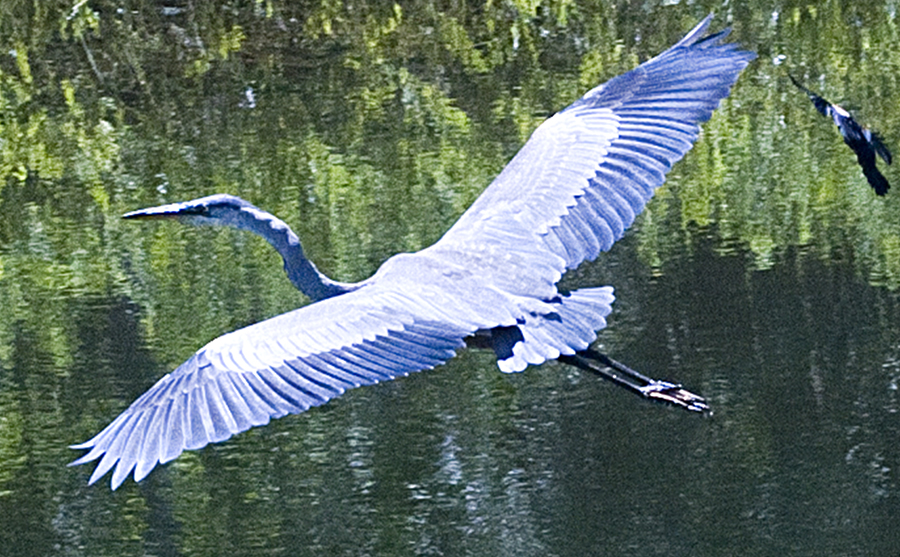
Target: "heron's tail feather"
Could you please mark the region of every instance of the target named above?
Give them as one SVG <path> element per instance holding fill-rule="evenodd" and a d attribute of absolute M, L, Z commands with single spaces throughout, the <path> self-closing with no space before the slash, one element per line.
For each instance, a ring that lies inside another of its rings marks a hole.
<path fill-rule="evenodd" d="M 596 338 L 596 332 L 606 326 L 606 316 L 611 312 L 614 299 L 612 287 L 604 287 L 580 289 L 565 295 L 560 296 L 558 301 L 552 303 L 555 311 L 548 314 L 531 314 L 518 327 L 523 338 L 513 346 L 511 355 L 498 361 L 498 365 L 503 372 L 520 372 L 530 364 L 535 365 L 557 358 L 561 355 L 571 355 L 578 351 L 586 349 Z"/>

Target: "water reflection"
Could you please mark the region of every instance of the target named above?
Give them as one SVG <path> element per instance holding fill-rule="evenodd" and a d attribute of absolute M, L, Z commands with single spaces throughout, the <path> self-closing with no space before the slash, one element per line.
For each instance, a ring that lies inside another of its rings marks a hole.
<path fill-rule="evenodd" d="M 613 253 L 565 278 L 570 287 L 615 283 L 618 299 L 602 347 L 635 367 L 678 378 L 710 398 L 716 413 L 706 421 L 643 403 L 554 363 L 513 376 L 498 374 L 492 356 L 471 352 L 436 370 L 354 392 L 320 409 L 282 420 L 178 460 L 115 492 L 85 485 L 88 471 L 64 467 L 73 456 L 66 446 L 99 429 L 154 381 L 212 337 L 302 304 L 265 243 L 236 233 L 133 226 L 117 219 L 126 210 L 218 191 L 238 193 L 288 221 L 322 270 L 347 281 L 363 278 L 391 254 L 428 245 L 469 205 L 538 122 L 582 91 L 660 50 L 707 13 L 690 3 L 507 6 L 353 5 L 258 2 L 169 12 L 139 2 L 126 11 L 99 1 L 26 14 L 12 10 L 0 25 L 7 55 L 0 60 L 0 172 L 0 502 L 0 555 L 92 554 L 578 554 L 888 554 L 898 548 L 898 435 L 900 219 L 895 196 L 875 200 L 841 141 L 784 77 L 786 68 L 807 76 L 818 92 L 856 109 L 888 139 L 898 137 L 896 60 L 896 23 L 890 3 L 868 1 L 812 6 L 741 4 L 730 11 L 737 39 L 761 54 L 627 239 Z"/>
<path fill-rule="evenodd" d="M 553 364 L 512 376 L 498 374 L 489 355 L 468 352 L 447 366 L 393 383 L 351 392 L 333 404 L 300 416 L 286 418 L 199 453 L 187 453 L 139 486 L 129 483 L 117 492 L 84 485 L 85 475 L 65 468 L 67 438 L 81 432 L 79 413 L 89 416 L 82 401 L 107 401 L 110 386 L 121 385 L 116 401 L 123 405 L 152 378 L 123 376 L 113 370 L 158 368 L 127 343 L 97 351 L 108 339 L 137 339 L 133 305 L 99 301 L 81 312 L 85 351 L 74 359 L 99 364 L 60 390 L 52 357 L 41 356 L 31 333 L 16 331 L 15 371 L 26 383 L 4 389 L 5 420 L 29 420 L 22 437 L 4 445 L 4 523 L 17 532 L 43 523 L 34 538 L 15 538 L 19 554 L 78 545 L 128 553 L 258 553 L 278 548 L 298 554 L 432 552 L 545 554 L 612 553 L 720 553 L 739 546 L 759 552 L 892 547 L 891 529 L 897 423 L 898 309 L 895 296 L 867 285 L 846 266 L 825 264 L 803 251 L 767 271 L 753 270 L 751 253 L 719 255 L 712 237 L 688 247 L 656 276 L 638 260 L 634 237 L 605 262 L 582 269 L 577 281 L 618 283 L 621 300 L 609 331 L 601 338 L 608 350 L 643 368 L 660 370 L 698 386 L 712 401 L 717 413 L 705 420 L 636 401 L 606 384 Z M 65 393 L 62 406 L 36 393 Z M 103 321 L 118 332 L 92 327 Z"/>

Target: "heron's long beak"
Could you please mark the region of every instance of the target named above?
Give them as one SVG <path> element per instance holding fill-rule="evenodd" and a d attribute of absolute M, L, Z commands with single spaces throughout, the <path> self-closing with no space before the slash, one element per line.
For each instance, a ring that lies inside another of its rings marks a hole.
<path fill-rule="evenodd" d="M 178 217 L 195 214 L 195 211 L 191 211 L 192 207 L 184 203 L 173 203 L 129 212 L 123 215 L 122 218 L 131 220 L 174 219 Z"/>

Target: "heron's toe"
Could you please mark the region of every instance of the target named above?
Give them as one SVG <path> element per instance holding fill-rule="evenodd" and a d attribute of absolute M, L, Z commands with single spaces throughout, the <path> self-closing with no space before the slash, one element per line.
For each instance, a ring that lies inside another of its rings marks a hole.
<path fill-rule="evenodd" d="M 675 384 L 664 381 L 654 381 L 640 389 L 644 396 L 656 400 L 673 404 L 694 412 L 709 412 L 710 408 L 705 399 L 701 396 L 684 389 L 680 384 Z"/>

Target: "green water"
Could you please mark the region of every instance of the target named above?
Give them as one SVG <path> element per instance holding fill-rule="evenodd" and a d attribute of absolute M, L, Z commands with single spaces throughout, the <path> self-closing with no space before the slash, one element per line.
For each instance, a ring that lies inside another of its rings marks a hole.
<path fill-rule="evenodd" d="M 889 146 L 900 152 L 900 33 L 894 2 L 527 2 L 439 3 L 237 2 L 0 2 L 0 492 L 0 555 L 889 555 L 900 546 L 898 482 L 900 423 L 900 174 L 881 166 L 897 190 L 877 199 L 837 132 L 785 78 L 788 71 L 880 131 Z M 760 54 L 623 242 L 563 279 L 569 288 L 615 284 L 618 302 L 598 345 L 615 357 L 653 375 L 678 379 L 709 398 L 715 413 L 706 419 L 647 402 L 555 363 L 504 376 L 490 354 L 470 351 L 437 369 L 353 392 L 303 415 L 287 417 L 179 459 L 111 493 L 105 479 L 88 488 L 89 466 L 65 467 L 78 454 L 66 447 L 94 435 L 156 380 L 220 334 L 307 303 L 283 276 L 280 260 L 263 241 L 239 232 L 120 221 L 127 210 L 219 192 L 238 194 L 289 222 L 320 269 L 339 280 L 365 279 L 391 254 L 429 246 L 457 219 L 543 119 L 596 85 L 666 48 L 712 10 L 716 26 L 732 25 L 733 39 Z"/>

